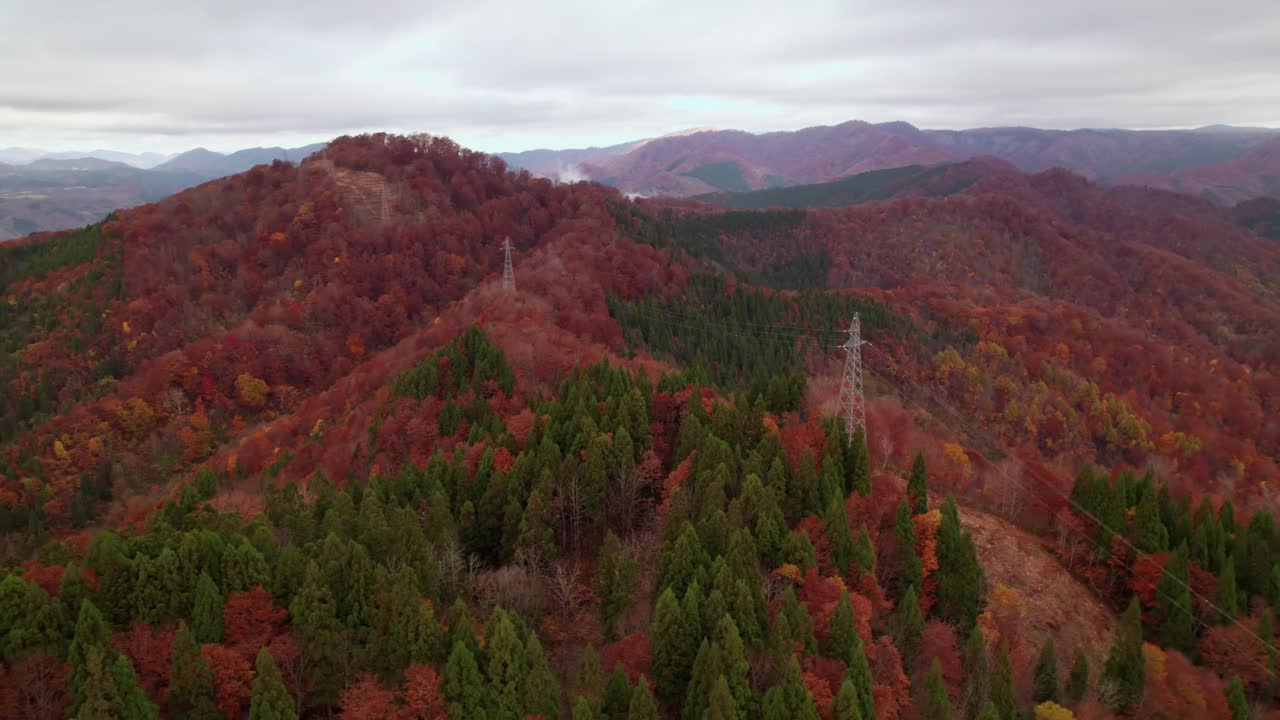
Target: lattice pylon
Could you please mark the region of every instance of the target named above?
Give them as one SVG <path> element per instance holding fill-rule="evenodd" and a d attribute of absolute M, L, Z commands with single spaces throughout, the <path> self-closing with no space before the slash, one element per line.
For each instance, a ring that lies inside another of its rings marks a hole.
<path fill-rule="evenodd" d="M 846 436 L 852 438 L 856 428 L 862 428 L 865 436 L 865 399 L 863 390 L 862 361 L 861 349 L 865 341 L 861 338 L 859 314 L 855 313 L 849 328 L 849 338 L 842 346 L 846 353 L 845 366 L 840 390 L 839 407 L 845 423 Z"/>
<path fill-rule="evenodd" d="M 504 240 L 504 265 L 502 285 L 503 289 L 513 291 L 515 290 L 515 284 L 511 254 L 511 246 L 509 237 Z"/>

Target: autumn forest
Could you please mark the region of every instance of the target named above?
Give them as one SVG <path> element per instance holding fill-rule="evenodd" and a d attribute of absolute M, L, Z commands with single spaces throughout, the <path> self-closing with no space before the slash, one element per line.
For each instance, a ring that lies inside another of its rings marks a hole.
<path fill-rule="evenodd" d="M 37 234 L 0 247 L 0 717 L 101 719 L 584 720 L 1104 720 L 1114 718 L 1280 718 L 1274 609 L 1280 608 L 1280 422 L 1280 245 L 1254 216 L 1163 190 L 1101 186 L 1061 169 L 1029 174 L 981 160 L 751 198 L 632 199 L 603 184 L 544 180 L 442 137 L 378 135 L 339 138 L 298 164 L 276 160 L 70 232 Z M 845 330 L 856 313 L 865 340 L 866 425 L 849 432 L 838 410 Z M 516 288 L 501 285 L 504 239 L 512 244 Z"/>

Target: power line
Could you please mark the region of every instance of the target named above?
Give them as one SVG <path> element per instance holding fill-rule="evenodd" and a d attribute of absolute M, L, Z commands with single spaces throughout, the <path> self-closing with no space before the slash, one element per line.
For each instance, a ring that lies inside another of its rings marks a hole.
<path fill-rule="evenodd" d="M 997 450 L 1007 456 L 1014 456 L 1014 452 L 987 431 L 974 425 L 965 419 L 965 415 L 940 396 L 937 392 L 899 369 L 898 374 L 939 405 L 949 410 L 972 437 L 986 440 L 990 449 Z M 721 332 L 747 337 L 774 337 L 793 340 L 812 332 L 797 325 L 768 325 L 753 323 L 739 323 L 762 328 L 761 332 L 755 334 L 721 328 Z M 1140 552 L 1124 534 L 1116 531 L 1061 490 L 1055 482 L 1045 484 L 1079 515 L 1088 519 L 1120 540 L 1134 553 Z M 1056 508 L 1036 492 L 1027 480 L 1013 477 L 996 465 L 996 471 L 1006 480 L 1019 486 L 1031 498 L 1051 512 Z M 1228 617 L 1217 605 L 1162 566 L 1161 575 L 1172 579 L 1192 596 L 1223 617 Z M 1084 537 L 1104 555 L 1134 573 L 1135 567 L 1085 532 Z M 1267 647 L 1271 645 L 1233 616 L 1231 622 Z M 880 349 L 862 342 L 879 356 L 897 365 L 893 358 Z M 1280 677 L 1276 671 L 1258 662 L 1259 666 L 1273 677 Z M 1174 603 L 1174 599 L 1157 587 L 1156 591 L 1164 599 Z M 682 316 L 652 307 L 655 313 L 678 317 Z M 872 373 L 893 386 L 894 382 L 869 369 Z M 1240 648 L 1227 638 L 1222 639 L 1236 651 Z M 686 325 L 690 329 L 706 329 L 702 327 Z M 684 316 L 691 320 L 696 318 Z"/>
<path fill-rule="evenodd" d="M 1013 451 L 988 432 L 969 423 L 960 412 L 933 390 L 920 383 L 905 373 L 900 373 L 903 378 L 928 395 L 936 402 L 951 411 L 960 423 L 971 433 L 987 440 L 992 449 L 997 449 L 1008 456 L 1014 455 Z M 1053 483 L 1045 484 L 1078 514 L 1086 517 L 1126 545 L 1134 554 L 1140 554 L 1138 548 L 1122 533 L 1111 527 L 1070 497 Z M 1214 611 L 1221 617 L 1228 617 L 1223 610 L 1186 582 L 1169 572 L 1162 566 L 1161 573 L 1188 591 L 1189 596 L 1193 596 Z M 1053 511 L 1054 507 L 1030 489 L 1030 484 L 1012 477 L 998 467 L 995 470 L 1007 480 L 1020 484 L 1025 492 L 1048 510 Z M 1084 537 L 1095 547 L 1130 571 L 1134 571 L 1135 567 L 1086 533 Z M 1233 616 L 1231 622 L 1268 648 L 1270 644 Z M 1258 662 L 1259 666 L 1273 677 L 1278 677 L 1276 671 Z M 1161 591 L 1157 586 L 1155 591 L 1168 601 L 1174 602 L 1173 598 Z M 1240 649 L 1228 639 L 1224 638 L 1234 651 Z M 883 352 L 873 347 L 873 351 L 883 357 L 888 358 Z"/>

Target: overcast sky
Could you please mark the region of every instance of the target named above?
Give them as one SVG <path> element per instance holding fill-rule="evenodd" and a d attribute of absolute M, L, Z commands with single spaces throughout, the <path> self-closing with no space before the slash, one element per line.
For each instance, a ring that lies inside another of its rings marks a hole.
<path fill-rule="evenodd" d="M 1280 126 L 1280 7 L 1277 0 L 1072 0 L 924 0 L 807 2 L 691 0 L 583 2 L 492 2 L 488 0 L 219 0 L 215 2 L 160 0 L 0 0 L 0 146 L 173 152 L 201 146 L 223 151 L 258 145 L 298 145 L 348 133 L 381 130 L 439 133 L 485 151 L 610 144 L 702 125 L 771 131 L 859 119 L 951 128 L 1018 124 L 1045 127 L 1190 127 L 1215 123 Z"/>

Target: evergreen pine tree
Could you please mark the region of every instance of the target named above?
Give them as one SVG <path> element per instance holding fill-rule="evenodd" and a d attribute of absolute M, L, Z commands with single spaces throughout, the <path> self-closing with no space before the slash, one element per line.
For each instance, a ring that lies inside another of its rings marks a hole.
<path fill-rule="evenodd" d="M 1088 687 L 1089 675 L 1088 660 L 1084 653 L 1080 652 L 1073 663 L 1064 692 L 1064 698 L 1068 706 L 1073 707 L 1077 706 L 1084 697 Z"/>
<path fill-rule="evenodd" d="M 74 697 L 72 708 L 73 713 L 86 698 L 83 690 L 86 685 L 88 670 L 87 663 L 90 653 L 99 654 L 98 672 L 106 679 L 110 665 L 114 658 L 115 651 L 110 645 L 111 632 L 102 615 L 91 600 L 85 599 L 81 603 L 74 633 L 68 650 L 67 661 L 70 666 L 69 685 Z"/>
<path fill-rule="evenodd" d="M 1231 623 L 1239 613 L 1237 585 L 1234 558 L 1227 557 L 1222 571 L 1218 578 L 1213 601 L 1216 608 L 1217 622 L 1223 624 Z"/>
<path fill-rule="evenodd" d="M 864 429 L 860 427 L 855 429 L 853 437 L 850 441 L 846 455 L 845 470 L 848 480 L 848 491 L 855 492 L 863 496 L 871 495 L 871 471 L 867 444 Z"/>
<path fill-rule="evenodd" d="M 1104 668 L 1103 682 L 1107 690 L 1104 695 L 1112 700 L 1112 707 L 1118 712 L 1123 712 L 1134 704 L 1143 692 L 1145 681 L 1145 658 L 1143 654 L 1143 636 L 1140 606 L 1135 596 L 1123 615 Z"/>
<path fill-rule="evenodd" d="M 559 684 L 546 659 L 539 639 L 535 632 L 529 631 L 526 646 L 526 656 L 529 672 L 525 686 L 526 690 L 524 706 L 528 715 L 541 715 L 547 718 L 555 717 L 559 713 L 560 701 L 560 689 Z"/>
<path fill-rule="evenodd" d="M 843 575 L 847 573 L 854 559 L 856 550 L 853 538 L 850 530 L 843 496 L 832 496 L 824 520 L 826 533 L 832 545 L 832 558 L 838 571 Z"/>
<path fill-rule="evenodd" d="M 963 648 L 961 658 L 966 674 L 963 689 L 962 715 L 969 718 L 977 717 L 988 700 L 990 683 L 987 644 L 981 629 L 976 625 L 971 631 Z"/>
<path fill-rule="evenodd" d="M 1232 676 L 1224 692 L 1231 715 L 1231 720 L 1248 720 L 1250 716 L 1249 708 L 1241 680 L 1238 676 Z"/>
<path fill-rule="evenodd" d="M 525 656 L 525 645 L 518 637 L 514 626 L 504 610 L 495 607 L 491 629 L 486 632 L 486 644 L 485 653 L 488 659 L 487 676 L 492 703 L 489 718 L 493 720 L 520 720 L 525 714 L 524 710 L 528 667 Z"/>
<path fill-rule="evenodd" d="M 201 653 L 194 634 L 184 623 L 180 623 L 174 639 L 171 655 L 169 690 L 166 703 L 171 717 L 189 718 L 193 720 L 216 720 L 221 717 L 213 702 L 213 676 Z"/>
<path fill-rule="evenodd" d="M 853 566 L 859 574 L 875 575 L 875 550 L 865 525 L 860 530 L 855 547 Z"/>
<path fill-rule="evenodd" d="M 856 633 L 855 620 L 848 590 L 842 592 L 840 599 L 831 618 L 827 637 L 823 644 L 823 654 L 828 657 L 842 659 L 846 657 L 854 641 L 853 637 Z"/>
<path fill-rule="evenodd" d="M 930 668 L 924 679 L 923 696 L 922 701 L 919 706 L 921 710 L 920 717 L 932 720 L 950 720 L 953 716 L 952 708 L 948 697 L 939 662 L 936 657 L 931 664 Z"/>
<path fill-rule="evenodd" d="M 738 712 L 725 675 L 721 674 L 715 680 L 706 701 L 706 708 L 700 720 L 738 720 Z"/>
<path fill-rule="evenodd" d="M 682 717 L 686 720 L 697 720 L 702 717 L 706 708 L 711 689 L 717 679 L 724 674 L 724 664 L 718 644 L 703 639 L 693 665 L 684 703 L 681 708 Z"/>
<path fill-rule="evenodd" d="M 596 720 L 597 716 L 593 708 L 592 704 L 587 698 L 579 696 L 575 700 L 573 707 L 571 716 L 572 720 Z"/>
<path fill-rule="evenodd" d="M 794 643 L 799 643 L 804 653 L 811 653 L 817 651 L 817 645 L 813 622 L 806 605 L 800 603 L 793 587 L 788 587 L 784 592 L 779 608 L 779 613 L 785 613 L 787 618 L 787 626 L 790 631 L 790 638 Z"/>
<path fill-rule="evenodd" d="M 255 664 L 256 676 L 253 683 L 249 716 L 249 720 L 297 720 L 298 714 L 293 701 L 284 685 L 273 657 L 265 647 L 259 650 Z"/>
<path fill-rule="evenodd" d="M 833 720 L 863 720 L 858 694 L 850 680 L 846 678 L 842 682 L 833 707 Z"/>
<path fill-rule="evenodd" d="M 668 587 L 659 597 L 655 610 L 651 633 L 653 640 L 653 652 L 652 667 L 658 697 L 672 707 L 683 700 L 690 673 L 700 639 L 692 625 L 697 620 L 685 617 L 672 589 Z"/>
<path fill-rule="evenodd" d="M 846 658 L 846 672 L 843 681 L 850 683 L 855 691 L 859 714 L 864 720 L 876 718 L 873 689 L 873 681 L 864 644 L 859 634 L 855 633 Z"/>
<path fill-rule="evenodd" d="M 1152 492 L 1146 492 L 1139 501 L 1135 512 L 1133 533 L 1135 544 L 1143 553 L 1154 553 L 1163 551 L 1168 549 L 1169 536 L 1160 515 L 1156 494 Z"/>
<path fill-rule="evenodd" d="M 592 701 L 593 705 L 601 696 L 604 686 L 604 678 L 599 657 L 593 645 L 588 645 L 579 659 L 572 688 L 572 695 L 576 697 L 585 697 Z"/>
<path fill-rule="evenodd" d="M 923 590 L 923 573 L 921 559 L 916 553 L 916 538 L 914 522 L 908 501 L 904 499 L 898 506 L 895 518 L 894 533 L 897 544 L 898 571 L 895 577 L 897 590 L 900 594 L 905 592 L 908 587 L 914 588 L 917 598 Z"/>
<path fill-rule="evenodd" d="M 657 720 L 658 716 L 657 706 L 653 695 L 650 689 L 648 679 L 641 674 L 631 694 L 631 701 L 628 709 L 627 720 Z"/>
<path fill-rule="evenodd" d="M 927 497 L 927 472 L 922 452 L 918 451 L 914 459 L 908 480 L 907 497 L 912 515 L 919 515 L 928 512 Z"/>
<path fill-rule="evenodd" d="M 716 629 L 716 638 L 721 651 L 722 661 L 726 677 L 739 717 L 746 718 L 753 714 L 755 707 L 755 698 L 749 681 L 750 667 L 746 657 L 744 644 L 738 632 L 736 624 L 728 614 L 720 619 Z"/>
<path fill-rule="evenodd" d="M 904 664 L 910 665 L 915 657 L 923 631 L 925 623 L 919 607 L 914 588 L 909 586 L 890 619 L 889 624 L 895 643 L 901 651 Z"/>
<path fill-rule="evenodd" d="M 192 630 L 197 641 L 202 644 L 222 642 L 224 633 L 223 612 L 224 600 L 217 586 L 207 573 L 201 572 L 195 586 L 192 616 Z"/>
<path fill-rule="evenodd" d="M 129 720 L 159 720 L 159 711 L 139 684 L 137 675 L 130 660 L 123 654 L 117 653 L 108 672 L 117 695 L 119 717 Z"/>
<path fill-rule="evenodd" d="M 989 699 L 996 709 L 1000 720 L 1013 720 L 1017 717 L 1016 710 L 1012 668 L 1007 645 L 1002 644 L 998 652 L 990 674 Z"/>
<path fill-rule="evenodd" d="M 623 550 L 620 541 L 611 530 L 606 535 L 599 554 L 595 584 L 596 595 L 599 599 L 602 622 L 607 639 L 615 636 L 614 627 L 618 618 L 630 604 L 633 587 L 638 568 L 634 560 Z"/>
<path fill-rule="evenodd" d="M 75 562 L 69 562 L 64 569 L 57 597 L 63 604 L 68 614 L 69 624 L 66 635 L 69 639 L 74 632 L 75 623 L 82 601 L 90 597 L 92 591 L 83 572 Z"/>
<path fill-rule="evenodd" d="M 631 699 L 632 689 L 621 666 L 617 666 L 611 674 L 606 684 L 601 704 L 601 715 L 604 720 L 626 720 Z"/>
<path fill-rule="evenodd" d="M 685 522 L 678 536 L 673 543 L 664 542 L 660 546 L 657 563 L 657 588 L 664 589 L 671 587 L 678 597 L 683 595 L 699 568 L 707 564 L 709 560 L 696 531 L 692 524 Z"/>
<path fill-rule="evenodd" d="M 121 717 L 120 697 L 115 687 L 101 648 L 93 646 L 86 648 L 81 664 L 83 677 L 83 681 L 73 688 L 76 694 L 76 709 L 67 717 L 74 717 L 78 720 L 115 720 Z"/>
<path fill-rule="evenodd" d="M 339 694 L 345 683 L 341 673 L 343 648 L 343 628 L 337 619 L 334 599 L 328 587 L 321 582 L 319 566 L 313 561 L 308 564 L 305 582 L 290 607 L 294 636 L 298 641 L 303 659 L 311 667 L 314 680 L 303 701 L 307 708 L 331 707 L 337 704 Z"/>
<path fill-rule="evenodd" d="M 1268 657 L 1268 674 L 1263 686 L 1263 694 L 1269 698 L 1275 689 L 1275 676 L 1277 651 L 1274 643 L 1273 614 L 1271 609 L 1264 608 L 1259 619 L 1258 628 L 1258 635 L 1267 651 Z"/>
<path fill-rule="evenodd" d="M 1047 701 L 1058 702 L 1059 698 L 1058 693 L 1058 672 L 1056 656 L 1053 638 L 1049 636 L 1044 643 L 1035 668 L 1032 692 L 1032 700 L 1034 705 Z"/>
<path fill-rule="evenodd" d="M 1189 566 L 1187 545 L 1183 542 L 1166 563 L 1157 586 L 1157 600 L 1154 614 L 1157 620 L 1159 629 L 1158 634 L 1160 645 L 1176 649 L 1191 657 L 1195 651 L 1196 641 L 1189 585 Z"/>
<path fill-rule="evenodd" d="M 789 717 L 798 720 L 819 720 L 819 716 L 813 699 L 808 690 L 803 684 L 802 673 L 797 659 L 792 655 L 785 668 L 783 678 L 777 687 L 781 690 L 785 706 L 790 714 Z M 766 707 L 766 718 L 769 711 Z"/>
<path fill-rule="evenodd" d="M 966 633 L 973 627 L 980 611 L 982 589 L 985 582 L 983 571 L 977 558 L 976 549 L 968 532 L 962 532 L 954 499 L 949 494 L 943 505 L 938 535 L 937 552 L 938 568 L 936 575 L 938 580 L 937 605 L 939 615 Z"/>
<path fill-rule="evenodd" d="M 459 641 L 454 644 L 445 668 L 443 690 L 450 703 L 449 717 L 472 718 L 487 719 L 487 711 L 490 706 L 488 688 L 479 669 L 474 656 L 464 643 Z"/>

